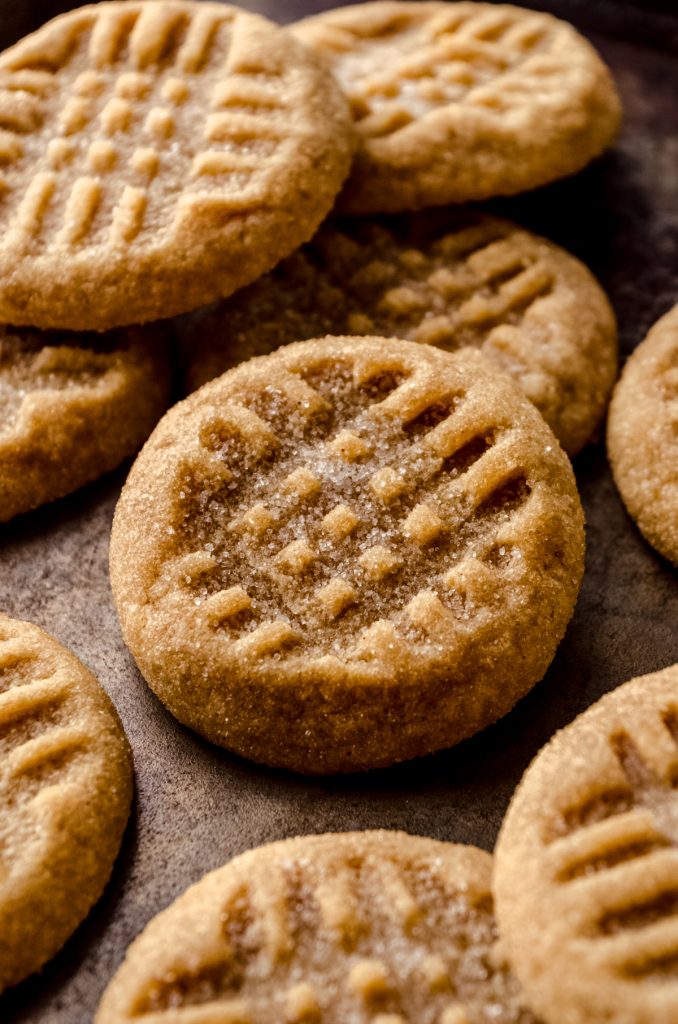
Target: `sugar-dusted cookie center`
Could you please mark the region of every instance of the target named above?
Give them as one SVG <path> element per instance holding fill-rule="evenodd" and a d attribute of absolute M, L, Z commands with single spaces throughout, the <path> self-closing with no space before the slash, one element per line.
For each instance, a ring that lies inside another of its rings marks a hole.
<path fill-rule="evenodd" d="M 223 932 L 229 955 L 205 968 L 174 973 L 171 980 L 152 980 L 134 1010 L 140 1015 L 216 1002 L 225 1019 L 254 1024 L 284 1020 L 292 1024 L 376 1024 L 530 1024 L 534 1018 L 520 1005 L 517 985 L 496 950 L 496 930 L 489 898 L 469 897 L 453 887 L 439 864 L 362 856 L 326 861 L 321 852 L 311 850 L 308 857 L 280 857 L 253 867 L 248 881 L 234 888 L 222 910 Z"/>
<path fill-rule="evenodd" d="M 24 44 L 6 56 L 0 72 L 0 158 L 2 162 L 0 224 L 8 242 L 35 252 L 101 246 L 123 250 L 132 243 L 158 248 L 190 214 L 191 195 L 207 196 L 224 216 L 242 213 L 258 203 L 271 170 L 268 159 L 283 148 L 288 134 L 278 118 L 295 93 L 287 73 L 270 60 L 268 69 L 239 39 L 239 21 L 233 10 L 210 5 L 129 4 L 107 5 L 44 28 L 31 46 Z"/>
<path fill-rule="evenodd" d="M 171 554 L 155 592 L 160 600 L 169 587 L 178 589 L 246 656 L 304 654 L 395 658 L 404 640 L 426 649 L 427 656 L 445 656 L 451 629 L 473 630 L 517 597 L 526 571 L 515 523 L 530 499 L 529 470 L 521 456 L 520 432 L 481 397 L 482 385 L 455 387 L 431 373 L 420 377 L 385 355 L 361 370 L 344 357 L 293 370 L 277 368 L 203 415 L 192 450 L 176 456 L 172 485 L 174 518 L 167 528 Z"/>
<path fill-rule="evenodd" d="M 384 17 L 381 25 L 362 28 L 357 14 L 355 24 L 333 21 L 315 26 L 308 36 L 332 56 L 334 72 L 348 95 L 361 134 L 376 140 L 393 133 L 438 108 L 460 103 L 505 116 L 509 111 L 533 103 L 535 88 L 545 92 L 562 92 L 563 63 L 557 49 L 564 30 L 552 20 L 520 10 L 495 10 L 485 4 L 451 4 L 448 11 L 442 3 L 437 13 L 403 11 L 394 6 L 392 17 Z"/>

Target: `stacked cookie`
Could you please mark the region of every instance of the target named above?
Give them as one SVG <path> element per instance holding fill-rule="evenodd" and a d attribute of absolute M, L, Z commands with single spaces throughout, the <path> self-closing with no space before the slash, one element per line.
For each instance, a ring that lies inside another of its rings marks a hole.
<path fill-rule="evenodd" d="M 216 744 L 265 764 L 315 774 L 380 767 L 451 746 L 499 718 L 545 674 L 572 613 L 583 573 L 583 515 L 569 458 L 589 441 L 604 413 L 616 371 L 616 326 L 608 301 L 589 272 L 568 253 L 508 222 L 471 209 L 413 215 L 414 210 L 520 192 L 579 170 L 612 142 L 621 112 L 610 74 L 586 41 L 557 19 L 507 6 L 465 2 L 376 2 L 332 12 L 284 30 L 232 6 L 190 0 L 113 0 L 56 19 L 0 57 L 1 188 L 0 315 L 12 324 L 0 338 L 0 394 L 9 412 L 0 440 L 0 519 L 5 520 L 79 487 L 136 451 L 170 400 L 170 337 L 178 341 L 188 395 L 160 420 L 133 466 L 117 508 L 111 539 L 111 583 L 125 639 L 148 683 L 177 718 Z M 596 710 L 570 733 L 587 751 L 574 784 L 554 768 L 543 794 L 538 760 L 518 794 L 499 844 L 496 893 L 510 966 L 498 946 L 487 854 L 388 832 L 305 838 L 253 851 L 199 882 L 143 933 L 103 999 L 97 1020 L 245 1024 L 355 1020 L 383 1024 L 532 1024 L 534 1011 L 553 1024 L 609 1018 L 619 999 L 588 998 L 600 972 L 629 974 L 628 1020 L 665 1020 L 670 998 L 651 987 L 671 958 L 672 928 L 658 925 L 641 964 L 621 942 L 599 955 L 571 882 L 604 871 L 596 928 L 610 935 L 672 896 L 673 860 L 658 856 L 648 910 L 634 864 L 615 883 L 614 867 L 666 845 L 651 813 L 670 802 L 674 711 L 660 707 L 662 755 L 653 778 L 616 717 Z M 100 893 L 120 841 L 129 802 L 130 759 L 116 715 L 82 666 L 34 627 L 0 620 L 0 715 L 8 737 L 7 822 L 0 846 L 23 851 L 1 898 L 0 986 L 16 983 L 53 954 Z M 620 480 L 635 478 L 618 422 L 612 412 L 610 446 Z M 535 948 L 553 913 L 565 922 L 547 947 L 549 974 Z M 559 995 L 559 958 L 570 943 L 574 966 Z M 640 508 L 650 486 L 629 484 L 629 507 Z M 53 896 L 48 909 L 35 903 L 49 869 Z M 82 845 L 88 848 L 74 877 L 61 867 Z M 670 405 L 671 352 L 658 356 Z M 656 385 L 656 364 L 632 389 Z"/>
<path fill-rule="evenodd" d="M 59 17 L 0 56 L 0 316 L 11 324 L 0 333 L 0 521 L 65 494 L 118 465 L 141 445 L 170 400 L 170 359 L 166 329 L 134 325 L 193 308 L 248 283 L 310 237 L 328 211 L 348 171 L 354 144 L 348 103 L 320 59 L 275 25 L 230 6 L 165 1 L 104 3 Z M 0 854 L 0 989 L 17 982 L 53 956 L 102 893 L 121 840 L 131 797 L 131 755 L 116 714 L 88 671 L 53 640 L 29 624 L 0 619 L 0 740 L 2 744 Z"/>
<path fill-rule="evenodd" d="M 620 106 L 608 71 L 584 39 L 554 18 L 492 4 L 376 4 L 345 9 L 293 27 L 293 34 L 318 53 L 346 88 L 355 126 L 357 154 L 333 215 L 310 242 L 236 294 L 176 322 L 189 388 L 218 378 L 166 415 L 136 463 L 117 509 L 111 541 L 111 578 L 124 636 L 146 679 L 176 717 L 218 744 L 270 765 L 315 773 L 374 768 L 449 746 L 500 717 L 545 673 L 574 607 L 583 569 L 583 522 L 571 469 L 555 438 L 573 455 L 589 440 L 603 413 L 616 370 L 615 323 L 608 302 L 587 270 L 559 248 L 502 220 L 471 211 L 403 218 L 412 209 L 533 187 L 584 164 L 614 137 Z M 372 216 L 342 220 L 342 211 Z"/>
<path fill-rule="evenodd" d="M 112 468 L 139 447 L 169 400 L 167 340 L 154 330 L 125 327 L 191 309 L 248 283 L 309 238 L 328 211 L 349 167 L 354 142 L 347 102 L 319 58 L 273 24 L 230 6 L 174 0 L 101 3 L 59 17 L 0 56 L 0 158 L 2 162 L 0 221 L 0 316 L 11 324 L 60 330 L 59 335 L 7 328 L 0 338 L 0 383 L 8 414 L 0 439 L 0 521 L 62 495 Z"/>
<path fill-rule="evenodd" d="M 619 103 L 608 71 L 586 41 L 553 17 L 484 4 L 369 4 L 303 22 L 290 33 L 235 8 L 174 0 L 81 8 L 50 23 L 0 58 L 6 108 L 4 234 L 0 249 L 0 312 L 15 324 L 2 341 L 11 416 L 5 447 L 8 480 L 0 492 L 3 519 L 66 492 L 113 466 L 137 446 L 168 399 L 168 375 L 160 349 L 170 331 L 152 322 L 217 298 L 219 302 L 176 322 L 191 386 L 233 369 L 167 415 L 144 449 L 118 507 L 111 545 L 112 584 L 127 642 L 150 684 L 180 719 L 224 746 L 270 764 L 315 772 L 375 767 L 448 746 L 501 716 L 544 674 L 572 612 L 584 566 L 582 514 L 569 464 L 555 438 L 573 455 L 589 440 L 603 412 L 616 368 L 615 323 L 608 302 L 587 270 L 557 247 L 497 218 L 470 211 L 395 220 L 332 220 L 313 235 L 343 187 L 336 209 L 374 214 L 515 191 L 570 172 L 603 149 L 617 131 Z M 284 344 L 324 334 L 332 337 L 279 349 Z"/>
<path fill-rule="evenodd" d="M 512 381 L 472 348 L 450 354 L 433 347 L 394 339 L 332 337 L 297 343 L 239 366 L 193 394 L 165 415 L 136 462 L 117 506 L 111 540 L 111 580 L 125 639 L 149 684 L 177 717 L 213 741 L 261 762 L 315 774 L 383 766 L 456 743 L 503 714 L 545 673 L 574 607 L 583 568 L 583 517 L 570 464 L 544 420 Z"/>
<path fill-rule="evenodd" d="M 469 2 L 407 2 L 380 0 L 342 8 L 302 21 L 294 30 L 298 37 L 325 56 L 350 100 L 359 138 L 355 161 L 339 202 L 345 212 L 365 214 L 413 209 L 444 203 L 460 203 L 525 191 L 578 171 L 607 147 L 617 132 L 621 108 L 609 71 L 589 44 L 569 25 L 550 16 L 507 5 Z"/>

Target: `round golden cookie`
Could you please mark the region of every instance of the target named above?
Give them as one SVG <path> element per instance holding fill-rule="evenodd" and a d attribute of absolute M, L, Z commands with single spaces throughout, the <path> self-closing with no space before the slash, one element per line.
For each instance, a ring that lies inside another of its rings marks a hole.
<path fill-rule="evenodd" d="M 188 357 L 187 382 L 191 390 L 246 358 L 268 352 L 282 344 L 327 333 L 396 336 L 453 350 L 467 344 L 480 348 L 515 378 L 545 418 L 568 453 L 575 454 L 588 441 L 602 417 L 617 370 L 616 324 L 609 302 L 588 269 L 561 248 L 505 220 L 465 210 L 435 221 L 420 218 L 376 223 L 361 220 L 325 225 L 307 246 L 293 254 L 270 273 L 223 303 L 187 317 L 181 328 Z"/>
<path fill-rule="evenodd" d="M 573 27 L 548 15 L 512 6 L 465 2 L 401 2 L 386 0 L 331 10 L 298 23 L 293 29 L 301 40 L 325 56 L 351 103 L 359 138 L 358 153 L 339 204 L 348 213 L 388 212 L 507 195 L 530 189 L 580 170 L 611 143 L 620 125 L 620 103 L 610 72 L 590 45 Z"/>
<path fill-rule="evenodd" d="M 346 100 L 323 64 L 291 35 L 266 20 L 230 5 L 186 0 L 115 0 L 76 9 L 55 19 L 0 55 L 0 318 L 12 323 L 79 329 L 102 329 L 169 316 L 214 300 L 253 280 L 308 238 L 326 214 L 347 173 L 353 149 L 353 130 Z"/>
<path fill-rule="evenodd" d="M 608 420 L 608 452 L 616 484 L 629 512 L 650 544 L 666 558 L 678 566 L 678 305 L 654 326 L 645 340 L 630 357 L 614 393 Z"/>
<path fill-rule="evenodd" d="M 75 656 L 36 626 L 0 615 L 0 992 L 36 971 L 59 950 L 99 898 L 112 870 L 129 812 L 132 790 L 132 755 L 114 707 L 92 674 Z"/>
<path fill-rule="evenodd" d="M 255 760 L 313 774 L 384 766 L 456 743 L 504 714 L 545 673 L 571 615 L 581 579 L 583 552 L 582 513 L 570 464 L 545 422 L 512 381 L 471 348 L 454 354 L 404 341 L 379 338 L 330 338 L 294 344 L 235 368 L 173 408 L 161 421 L 134 465 L 116 510 L 111 541 L 111 578 L 124 636 L 146 680 L 175 716 L 211 740 Z"/>
<path fill-rule="evenodd" d="M 28 329 L 1 327 L 0 332 L 0 522 L 61 497 L 111 470 L 140 447 L 165 409 L 169 399 L 170 372 L 164 348 L 156 334 L 145 328 L 133 328 L 102 335 L 79 335 L 42 332 Z"/>
<path fill-rule="evenodd" d="M 678 1020 L 678 920 L 675 915 L 678 886 L 678 792 L 678 665 L 631 681 L 601 699 L 549 742 L 526 772 L 509 809 L 496 847 L 494 887 L 498 919 L 506 951 L 525 989 L 526 1000 L 551 1024 L 672 1024 Z"/>
<path fill-rule="evenodd" d="M 237 1024 L 450 1024 L 534 1024 L 534 1017 L 521 1005 L 520 992 L 498 949 L 490 888 L 491 856 L 482 850 L 394 832 L 376 831 L 302 837 L 273 843 L 245 853 L 200 880 L 152 922 L 130 948 L 124 963 L 105 992 L 95 1024 L 130 1024 L 140 1018 L 156 1024 L 178 1020 Z"/>

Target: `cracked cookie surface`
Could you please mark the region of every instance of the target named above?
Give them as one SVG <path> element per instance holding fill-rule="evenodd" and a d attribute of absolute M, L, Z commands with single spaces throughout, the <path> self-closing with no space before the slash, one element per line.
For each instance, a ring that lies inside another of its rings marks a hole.
<path fill-rule="evenodd" d="M 324 225 L 313 240 L 259 280 L 226 301 L 183 318 L 176 326 L 185 351 L 187 386 L 192 389 L 252 356 L 263 354 L 289 342 L 329 334 L 395 336 L 452 350 L 468 345 L 480 348 L 514 378 L 545 418 L 570 456 L 587 442 L 601 420 L 617 371 L 616 321 L 605 294 L 587 268 L 564 250 L 506 220 L 473 212 L 461 211 L 434 217 L 394 218 L 376 223 L 358 219 Z"/>
<path fill-rule="evenodd" d="M 111 872 L 129 812 L 132 790 L 132 756 L 116 711 L 97 681 L 76 657 L 36 626 L 0 615 L 0 991 L 36 971 L 59 950 L 101 894 Z"/>
<path fill-rule="evenodd" d="M 300 39 L 323 55 L 350 99 L 360 143 L 351 174 L 339 201 L 343 211 L 353 213 L 391 212 L 507 195 L 530 189 L 578 171 L 610 145 L 619 127 L 620 103 L 610 72 L 590 44 L 570 25 L 551 16 L 512 6 L 482 3 L 402 2 L 387 0 L 331 10 L 298 23 L 293 29 Z"/>
<path fill-rule="evenodd" d="M 177 1019 L 193 1024 L 211 1021 L 232 1024 L 414 1024 L 535 1024 L 535 1019 L 522 1005 L 518 985 L 508 970 L 497 943 L 490 888 L 491 857 L 480 849 L 384 831 L 303 837 L 275 843 L 248 852 L 202 879 L 152 922 L 128 952 L 126 960 L 104 996 L 96 1020 L 97 1024 L 162 1024 Z"/>
<path fill-rule="evenodd" d="M 381 766 L 451 745 L 501 716 L 545 673 L 571 614 L 581 578 L 583 551 L 582 513 L 569 461 L 539 414 L 509 379 L 471 348 L 454 354 L 396 339 L 328 338 L 288 346 L 238 367 L 181 402 L 163 418 L 135 464 L 116 509 L 111 544 L 111 579 L 125 639 L 149 684 L 178 718 L 212 740 L 253 759 L 314 773 Z"/>
<path fill-rule="evenodd" d="M 285 31 L 262 18 L 228 5 L 184 0 L 115 0 L 76 9 L 53 20 L 0 55 L 0 318 L 10 323 L 76 329 L 103 329 L 170 316 L 227 294 L 257 277 L 309 237 L 326 214 L 349 168 L 354 136 L 346 101 L 319 59 Z"/>

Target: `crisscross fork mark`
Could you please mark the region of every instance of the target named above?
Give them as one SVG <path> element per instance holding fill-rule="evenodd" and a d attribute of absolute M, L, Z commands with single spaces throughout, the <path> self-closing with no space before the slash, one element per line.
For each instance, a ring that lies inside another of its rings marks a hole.
<path fill-rule="evenodd" d="M 552 293 L 557 284 L 554 274 L 536 243 L 528 237 L 505 227 L 482 222 L 464 227 L 423 245 L 422 250 L 408 250 L 389 232 L 379 229 L 358 237 L 358 243 L 346 234 L 333 241 L 344 246 L 347 260 L 357 267 L 345 281 L 342 260 L 333 272 L 336 248 L 326 250 L 321 237 L 318 244 L 321 257 L 333 284 L 346 288 L 356 311 L 371 301 L 375 310 L 366 320 L 367 330 L 393 331 L 410 333 L 413 340 L 441 345 L 470 333 L 480 342 L 498 325 L 519 323 L 536 302 Z M 435 316 L 423 316 L 431 308 L 439 310 Z M 349 318 L 365 318 L 365 314 L 353 312 Z M 390 275 L 384 273 L 387 266 L 392 268 Z"/>
<path fill-rule="evenodd" d="M 189 20 L 185 12 L 162 10 L 153 4 L 137 12 L 131 10 L 103 11 L 93 20 L 87 44 L 92 68 L 79 75 L 73 86 L 80 93 L 67 97 L 61 112 L 62 130 L 68 135 L 84 131 L 95 116 L 97 97 L 106 83 L 97 79 L 101 70 L 125 58 L 140 70 L 120 76 L 114 86 L 114 93 L 99 113 L 100 128 L 114 138 L 116 133 L 129 131 L 138 114 L 133 102 L 145 101 L 152 81 L 143 75 L 144 67 L 173 60 L 173 66 L 181 76 L 196 74 L 209 60 L 218 27 L 233 20 L 233 14 L 202 11 Z M 12 161 L 21 157 L 23 146 L 15 130 L 35 131 L 40 118 L 39 94 L 44 90 L 44 74 L 51 82 L 53 75 L 67 64 L 82 30 L 78 23 L 60 54 L 54 54 L 52 72 L 41 70 L 39 53 L 25 53 L 22 64 L 8 79 L 18 78 L 15 89 L 0 89 L 0 126 L 2 122 L 4 98 L 6 129 L 0 138 L 0 162 Z M 216 205 L 222 199 L 229 207 L 238 208 L 237 195 L 245 205 L 257 201 L 256 188 L 248 198 L 247 182 L 260 171 L 260 164 L 248 158 L 245 151 L 227 154 L 218 149 L 195 155 L 194 174 L 222 180 L 231 193 L 209 192 L 199 201 Z M 106 205 L 103 182 L 80 177 L 71 188 L 61 224 L 56 226 L 54 241 L 58 244 L 83 244 L 98 225 L 97 210 Z M 34 178 L 12 219 L 11 232 L 17 242 L 43 234 L 43 220 L 54 199 L 56 180 L 46 172 Z M 142 232 L 149 197 L 145 186 L 128 184 L 112 208 L 109 245 L 129 244 Z M 173 113 L 168 108 L 151 105 L 145 127 L 156 148 L 140 146 L 131 162 L 131 171 L 149 183 L 157 174 L 160 157 L 157 148 L 174 133 Z M 264 112 L 282 106 L 272 87 L 266 89 L 242 73 L 238 82 L 221 84 L 234 90 L 234 98 L 258 110 L 250 137 L 266 131 Z M 104 140 L 94 139 L 89 149 L 89 169 L 106 175 L 116 163 L 116 149 L 103 150 Z M 52 139 L 50 157 L 54 169 L 61 170 L 72 160 L 77 150 L 64 139 Z M 174 78 L 162 89 L 163 98 L 180 105 L 188 96 L 181 79 Z M 248 146 L 241 127 L 232 124 L 231 136 L 239 148 Z M 180 207 L 175 226 L 183 224 Z M 33 59 L 37 67 L 26 64 Z"/>
<path fill-rule="evenodd" d="M 576 888 L 578 903 L 593 908 L 587 929 L 610 970 L 630 976 L 673 977 L 678 959 L 678 856 L 676 852 L 678 797 L 674 789 L 678 759 L 676 709 L 666 708 L 649 718 L 635 722 L 633 731 L 618 728 L 610 735 L 610 747 L 626 785 L 598 794 L 596 821 L 577 826 L 564 837 L 553 839 L 549 853 L 557 882 Z M 579 819 L 585 822 L 590 812 L 588 806 L 579 807 Z"/>
<path fill-rule="evenodd" d="M 232 891 L 223 912 L 223 937 L 220 959 L 205 967 L 175 975 L 171 982 L 155 980 L 134 1006 L 134 1013 L 148 1024 L 163 1024 L 168 1010 L 188 1024 L 213 1024 L 217 1019 L 232 1024 L 255 1024 L 255 1006 L 248 993 L 249 967 L 266 961 L 270 968 L 284 969 L 296 956 L 295 935 L 300 926 L 331 938 L 345 954 L 352 954 L 361 940 L 369 940 L 374 924 L 357 897 L 361 885 L 380 895 L 371 912 L 388 920 L 405 936 L 424 914 L 405 873 L 397 863 L 388 861 L 370 866 L 361 859 L 351 863 L 338 863 L 319 881 L 310 879 L 305 871 L 270 864 Z M 384 1024 L 405 1023 L 400 1011 L 400 980 L 391 973 L 387 960 L 366 953 L 347 962 L 343 982 L 346 995 Z M 282 981 L 285 1018 L 291 1024 L 320 1024 L 326 993 L 306 980 L 288 986 Z M 451 968 L 441 956 L 429 955 L 422 963 L 417 982 L 425 991 L 438 995 L 451 989 Z M 469 1024 L 466 1014 L 459 1002 L 453 1001 L 443 1008 L 440 1024 Z M 302 901 L 308 904 L 302 913 Z"/>
<path fill-rule="evenodd" d="M 605 821 L 627 813 L 638 807 L 645 807 L 645 795 L 672 791 L 678 769 L 678 713 L 670 706 L 646 722 L 635 722 L 633 730 L 617 729 L 612 732 L 608 743 L 620 773 L 619 781 L 612 786 L 602 787 L 600 791 L 581 804 L 566 809 L 562 814 L 562 825 L 545 838 L 546 845 L 561 844 L 569 836 L 575 837 L 582 829 L 586 831 Z"/>
<path fill-rule="evenodd" d="M 408 107 L 408 92 L 414 88 L 419 100 L 430 104 L 431 109 L 442 105 L 469 102 L 483 106 L 490 112 L 511 105 L 530 94 L 513 76 L 518 70 L 523 76 L 530 73 L 532 61 L 540 61 L 534 72 L 544 76 L 544 62 L 550 63 L 548 45 L 554 38 L 553 28 L 538 17 L 516 17 L 503 12 L 490 11 L 465 18 L 440 15 L 419 31 L 419 45 L 414 51 L 404 53 L 389 72 L 357 72 L 357 87 L 355 83 L 356 70 L 349 56 L 344 70 L 341 61 L 352 50 L 373 46 L 383 38 L 385 46 L 392 47 L 393 36 L 416 30 L 416 20 L 408 18 L 399 23 L 386 23 L 375 33 L 363 33 L 356 27 L 321 25 L 314 29 L 318 43 L 337 54 L 338 72 L 343 75 L 361 133 L 369 137 L 388 135 L 412 123 L 417 117 Z M 511 88 L 505 98 L 501 84 L 505 78 Z"/>
<path fill-rule="evenodd" d="M 382 416 L 386 416 L 440 456 L 435 469 L 462 478 L 490 453 L 496 438 L 477 418 L 476 402 L 460 405 L 462 394 L 441 392 L 438 384 L 422 392 L 421 385 L 413 388 L 407 380 L 392 388 L 386 398 L 371 407 Z M 347 579 L 341 569 L 316 591 L 318 612 L 325 621 L 333 621 L 360 600 L 359 576 L 376 583 L 397 572 L 403 562 L 400 552 L 379 545 L 361 555 Z M 504 548 L 494 534 L 487 546 L 487 563 L 465 559 L 445 579 L 446 594 L 452 595 L 449 610 L 433 595 L 426 605 L 414 600 L 408 607 L 408 614 L 424 628 L 431 623 L 432 601 L 436 601 L 440 617 L 455 609 L 461 595 L 478 584 L 482 575 L 503 568 L 502 556 L 510 560 L 511 543 Z M 253 506 L 232 523 L 232 528 L 258 536 L 274 528 L 282 528 L 287 517 L 294 514 L 297 502 L 313 501 L 322 485 L 313 472 L 302 466 L 287 474 L 279 488 L 293 500 L 273 516 L 264 505 Z M 468 476 L 473 500 L 465 513 L 492 521 L 497 512 L 518 506 L 529 493 L 529 488 L 514 494 L 506 480 L 504 451 L 494 461 L 502 465 L 478 475 L 488 478 L 484 487 Z M 240 634 L 239 649 L 251 656 L 270 654 L 298 643 L 298 631 L 283 619 L 253 622 L 250 631 Z M 204 610 L 213 625 L 240 631 L 244 614 L 249 620 L 254 612 L 250 595 L 239 585 L 221 589 L 204 601 Z M 403 538 L 424 549 L 437 542 L 447 528 L 434 508 L 424 500 L 405 510 L 402 526 Z M 298 537 L 280 547 L 272 563 L 283 573 L 302 577 L 317 561 L 320 553 L 307 538 Z M 361 521 L 351 508 L 339 502 L 318 522 L 322 532 L 339 546 L 347 543 Z M 309 417 L 327 404 L 313 387 L 296 385 L 282 390 L 298 407 L 301 403 Z M 397 476 L 398 494 L 385 492 L 385 472 L 396 472 L 388 468 L 372 476 L 370 483 L 375 495 L 388 503 L 411 489 L 401 476 Z M 255 436 L 266 441 L 253 453 L 256 460 L 268 456 L 273 436 L 265 420 L 249 409 L 244 417 L 256 424 Z M 181 561 L 174 572 L 180 581 L 185 577 L 191 587 L 216 567 L 210 555 L 196 573 Z M 202 442 L 215 452 L 224 444 L 223 425 L 215 421 L 202 425 Z M 345 438 L 335 455 L 345 459 L 346 438 L 357 439 L 340 425 L 338 437 Z M 222 461 L 217 460 L 215 470 L 214 485 L 221 485 Z M 199 552 L 185 557 L 201 560 Z M 337 449 L 331 441 L 328 449 Z"/>

